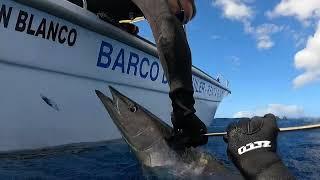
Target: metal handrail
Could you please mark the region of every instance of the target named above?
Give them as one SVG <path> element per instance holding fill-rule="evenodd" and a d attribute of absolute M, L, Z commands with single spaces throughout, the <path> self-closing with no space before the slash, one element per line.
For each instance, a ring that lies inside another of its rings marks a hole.
<path fill-rule="evenodd" d="M 87 1 L 86 0 L 82 0 L 83 4 L 83 8 L 86 9 L 87 9 Z"/>
<path fill-rule="evenodd" d="M 303 130 L 318 129 L 320 128 L 320 124 L 310 124 L 312 125 L 307 125 L 292 127 L 279 128 L 280 133 L 281 132 L 294 131 Z M 227 132 L 219 132 L 217 133 L 209 133 L 203 135 L 205 136 L 222 136 L 227 135 Z"/>

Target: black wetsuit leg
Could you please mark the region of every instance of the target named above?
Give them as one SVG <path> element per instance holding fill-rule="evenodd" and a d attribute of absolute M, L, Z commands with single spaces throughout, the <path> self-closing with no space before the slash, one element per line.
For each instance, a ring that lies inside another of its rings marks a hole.
<path fill-rule="evenodd" d="M 185 146 L 198 146 L 207 143 L 207 137 L 201 135 L 207 131 L 206 127 L 195 114 L 195 110 L 194 107 L 195 101 L 193 96 L 194 92 L 192 84 L 192 69 L 191 54 L 184 29 L 181 23 L 170 10 L 168 3 L 168 0 L 132 0 L 140 9 L 150 24 L 156 43 L 159 57 L 169 83 L 170 91 L 169 95 L 172 101 L 173 112 L 173 116 L 172 120 L 176 133 L 175 137 L 182 137 L 180 139 Z"/>

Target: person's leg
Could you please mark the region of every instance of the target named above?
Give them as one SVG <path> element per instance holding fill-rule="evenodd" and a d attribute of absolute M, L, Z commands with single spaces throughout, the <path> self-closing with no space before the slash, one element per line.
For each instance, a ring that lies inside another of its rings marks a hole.
<path fill-rule="evenodd" d="M 206 127 L 195 114 L 194 103 L 195 103 L 193 95 L 194 91 L 192 86 L 191 53 L 183 27 L 181 23 L 170 10 L 167 0 L 132 0 L 141 10 L 148 21 L 151 27 L 156 43 L 159 57 L 169 83 L 170 91 L 169 95 L 172 101 L 173 113 L 172 121 L 175 131 L 175 135 L 173 139 L 184 146 L 196 146 L 206 144 L 208 139 L 204 136 L 201 135 L 207 132 Z"/>

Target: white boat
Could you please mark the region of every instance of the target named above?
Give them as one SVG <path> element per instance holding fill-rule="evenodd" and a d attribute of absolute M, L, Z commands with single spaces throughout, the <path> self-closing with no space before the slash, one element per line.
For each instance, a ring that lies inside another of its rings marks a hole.
<path fill-rule="evenodd" d="M 0 104 L 0 151 L 7 151 L 33 149 L 62 145 L 72 143 L 106 141 L 120 138 L 120 134 L 97 97 L 94 90 L 97 89 L 110 95 L 107 85 L 111 85 L 127 96 L 138 102 L 163 120 L 170 122 L 171 103 L 168 97 L 168 85 L 158 59 L 156 49 L 154 45 L 138 37 L 129 34 L 101 20 L 94 14 L 69 2 L 62 0 L 0 0 L 0 81 L 1 85 Z M 195 91 L 197 115 L 208 125 L 213 118 L 217 108 L 224 96 L 231 93 L 225 84 L 219 82 L 197 68 L 193 67 L 193 83 Z"/>

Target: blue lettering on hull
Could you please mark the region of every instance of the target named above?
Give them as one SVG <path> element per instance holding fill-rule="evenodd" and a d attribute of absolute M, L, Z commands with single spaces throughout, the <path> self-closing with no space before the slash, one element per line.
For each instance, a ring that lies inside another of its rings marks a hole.
<path fill-rule="evenodd" d="M 219 88 L 215 86 L 210 83 L 208 83 L 205 81 L 195 77 L 193 77 L 193 84 L 194 90 L 195 92 L 200 94 L 204 94 L 208 96 L 213 96 L 219 99 L 223 97 L 225 91 L 220 88 Z"/>
<path fill-rule="evenodd" d="M 163 84 L 169 84 L 163 71 L 160 70 L 161 66 L 157 60 L 152 60 L 137 53 L 133 52 L 127 52 L 127 50 L 121 47 L 120 50 L 116 50 L 112 44 L 105 41 L 102 41 L 99 52 L 97 64 L 97 67 L 107 69 L 114 71 L 119 72 L 123 74 L 135 76 L 145 80 L 150 80 L 154 82 L 157 81 Z M 205 81 L 200 79 L 193 76 L 193 85 L 195 93 L 203 94 L 207 96 L 214 96 L 217 98 L 221 98 L 224 92 L 223 90 Z"/>
<path fill-rule="evenodd" d="M 164 84 L 168 83 L 163 74 L 160 75 L 160 68 L 161 66 L 158 61 L 153 61 L 134 52 L 127 52 L 123 47 L 119 50 L 115 50 L 112 44 L 102 40 L 98 57 L 97 66 L 101 68 L 110 69 L 114 71 L 120 72 L 124 74 L 131 75 L 139 77 L 143 79 L 148 79 L 152 81 L 158 81 Z"/>

